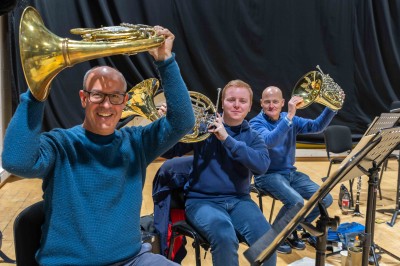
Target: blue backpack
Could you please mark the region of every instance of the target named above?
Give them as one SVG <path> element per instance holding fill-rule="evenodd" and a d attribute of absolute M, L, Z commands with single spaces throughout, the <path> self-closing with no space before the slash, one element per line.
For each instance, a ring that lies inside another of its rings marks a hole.
<path fill-rule="evenodd" d="M 340 224 L 336 231 L 332 230 L 331 227 L 328 231 L 327 241 L 338 242 L 342 242 L 344 246 L 344 248 L 347 248 L 349 243 L 354 241 L 356 235 L 360 235 L 359 234 L 364 232 L 365 230 L 365 226 L 355 222 L 350 222 L 352 223 L 346 223 Z"/>

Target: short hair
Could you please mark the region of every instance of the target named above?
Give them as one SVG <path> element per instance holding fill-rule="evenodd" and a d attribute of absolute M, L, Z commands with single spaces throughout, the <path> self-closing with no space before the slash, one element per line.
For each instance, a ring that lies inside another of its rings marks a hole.
<path fill-rule="evenodd" d="M 237 79 L 236 80 L 232 80 L 228 82 L 225 86 L 222 91 L 221 100 L 223 101 L 225 97 L 226 90 L 231 87 L 241 87 L 245 88 L 249 91 L 250 95 L 250 104 L 252 104 L 253 94 L 253 92 L 249 84 L 241 80 Z"/>
<path fill-rule="evenodd" d="M 114 68 L 109 66 L 97 66 L 93 67 L 86 72 L 83 79 L 83 90 L 87 90 L 86 84 L 88 79 L 89 75 L 97 69 L 102 67 L 106 67 L 114 70 L 116 74 L 119 74 L 122 81 L 123 81 L 124 90 L 126 93 L 127 87 L 127 83 L 125 78 L 122 74 L 121 72 Z"/>

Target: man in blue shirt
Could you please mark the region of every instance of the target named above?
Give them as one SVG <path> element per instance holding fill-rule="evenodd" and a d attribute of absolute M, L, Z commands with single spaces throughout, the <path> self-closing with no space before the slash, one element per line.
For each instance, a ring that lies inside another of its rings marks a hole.
<path fill-rule="evenodd" d="M 158 27 L 157 33 L 166 37 L 163 45 L 149 52 L 154 58 L 162 79 L 169 112 L 166 116 L 144 127 L 126 127 L 116 131 L 116 127 L 128 98 L 125 79 L 119 71 L 108 66 L 98 66 L 88 71 L 84 78 L 83 89 L 79 93 L 82 106 L 85 110 L 85 117 L 83 123 L 68 129 L 54 129 L 48 132 L 41 132 L 41 128 L 45 103 L 35 99 L 29 90 L 21 95 L 21 101 L 7 129 L 2 157 L 2 166 L 11 173 L 28 178 L 39 177 L 43 179 L 44 219 L 41 242 L 35 258 L 39 265 L 166 265 L 178 265 L 157 254 L 152 254 L 146 242 L 142 246 L 140 227 L 140 213 L 142 201 L 142 189 L 146 174 L 146 168 L 151 162 L 170 148 L 194 127 L 194 116 L 188 92 L 179 71 L 172 49 L 174 36 L 169 30 Z"/>
<path fill-rule="evenodd" d="M 303 102 L 303 98 L 298 96 L 293 96 L 288 103 L 288 112 L 281 112 L 285 102 L 280 89 L 274 86 L 270 86 L 265 89 L 262 94 L 261 104 L 262 110 L 257 116 L 250 120 L 251 127 L 260 133 L 266 144 L 271 158 L 271 163 L 267 173 L 255 176 L 255 185 L 260 188 L 270 193 L 284 204 L 277 216 L 275 221 L 277 221 L 293 206 L 297 203 L 304 204 L 304 199 L 308 200 L 320 187 L 305 174 L 298 171 L 294 165 L 295 161 L 296 137 L 299 134 L 322 132 L 330 123 L 336 113 L 328 108 L 325 108 L 321 115 L 314 120 L 302 118 L 295 115 L 297 109 Z M 293 235 L 289 237 L 286 242 L 278 248 L 278 252 L 285 253 L 291 253 L 291 247 L 297 249 L 301 250 L 305 248 L 304 242 L 299 239 L 296 230 Z M 305 219 L 305 222 L 312 222 L 319 214 L 319 210 L 317 206 Z M 325 207 L 329 207 L 333 201 L 332 196 L 328 194 L 322 201 Z"/>

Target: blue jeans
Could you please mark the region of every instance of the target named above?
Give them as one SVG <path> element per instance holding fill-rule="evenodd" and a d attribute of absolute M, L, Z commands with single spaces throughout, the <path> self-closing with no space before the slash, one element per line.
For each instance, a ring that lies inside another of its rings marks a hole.
<path fill-rule="evenodd" d="M 205 200 L 203 199 L 186 201 L 186 217 L 190 224 L 206 239 L 210 242 L 213 266 L 234 266 L 239 265 L 237 250 L 238 252 L 239 242 L 237 233 L 246 241 L 248 245 L 252 245 L 271 228 L 261 211 L 254 201 L 248 196 L 220 201 Z M 276 255 L 275 253 L 262 265 L 276 265 Z"/>
<path fill-rule="evenodd" d="M 151 253 L 152 247 L 150 243 L 143 243 L 140 252 L 135 256 L 125 261 L 117 263 L 110 265 L 111 266 L 142 266 L 146 265 L 151 266 L 149 265 L 166 266 L 179 266 L 179 264 L 169 260 L 165 257 L 159 254 L 155 254 Z"/>
<path fill-rule="evenodd" d="M 293 171 L 289 173 L 272 173 L 254 177 L 255 183 L 256 186 L 268 192 L 283 203 L 284 205 L 280 210 L 275 220 L 277 221 L 284 216 L 287 211 L 297 203 L 300 203 L 304 205 L 304 199 L 309 200 L 319 188 L 319 185 L 314 182 L 305 174 L 298 171 Z M 310 223 L 316 219 L 320 213 L 317 205 L 304 220 Z M 332 204 L 333 200 L 332 196 L 329 193 L 322 201 L 323 205 L 327 208 Z"/>

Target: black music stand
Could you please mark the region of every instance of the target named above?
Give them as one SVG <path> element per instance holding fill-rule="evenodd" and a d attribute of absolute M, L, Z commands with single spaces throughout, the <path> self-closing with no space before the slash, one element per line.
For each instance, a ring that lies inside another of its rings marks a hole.
<path fill-rule="evenodd" d="M 370 253 L 369 262 L 378 265 L 378 260 L 380 259 L 380 255 L 377 253 L 375 253 L 375 249 L 379 249 L 397 259 L 400 260 L 400 258 L 385 250 L 374 243 L 374 226 L 371 225 L 375 222 L 376 200 L 376 193 L 378 186 L 378 176 L 379 168 L 375 169 L 372 168 L 368 169 L 361 169 L 364 174 L 369 176 L 369 180 L 367 209 L 367 216 L 365 224 L 366 229 L 368 225 L 372 227 L 365 231 L 370 233 L 371 240 L 369 241 L 371 244 L 370 249 Z M 391 111 L 390 113 L 383 113 L 378 117 L 375 118 L 367 130 L 364 134 L 364 136 L 376 134 L 382 130 L 387 128 L 391 128 L 399 124 L 400 118 L 400 112 L 395 112 Z M 380 161 L 379 165 L 383 163 L 389 156 L 396 147 L 396 145 L 391 151 L 385 158 L 384 160 Z M 365 256 L 367 257 L 368 252 L 364 252 Z M 368 206 L 369 202 L 371 205 L 369 209 Z M 368 212 L 372 207 L 373 211 Z M 368 218 L 368 215 L 372 215 L 373 216 Z M 375 202 L 370 202 L 371 199 Z M 367 220 L 370 219 L 370 222 Z M 365 235 L 362 237 L 366 237 Z"/>
<path fill-rule="evenodd" d="M 338 170 L 325 181 L 317 191 L 297 214 L 276 237 L 273 234 L 271 240 L 270 230 L 254 244 L 245 251 L 244 255 L 251 265 L 260 265 L 273 254 L 276 249 L 289 235 L 306 216 L 311 212 L 315 205 L 327 195 L 339 182 L 343 182 L 365 174 L 370 176 L 367 210 L 365 233 L 364 250 L 370 250 L 372 246 L 374 249 L 376 244 L 372 244 L 373 238 L 373 226 L 376 203 L 376 192 L 373 191 L 377 185 L 377 181 L 373 181 L 377 178 L 380 164 L 387 158 L 394 149 L 400 142 L 400 128 L 389 128 L 372 135 L 365 135 L 349 155 L 345 159 Z M 316 253 L 316 265 L 325 265 L 325 251 Z M 363 266 L 368 265 L 369 252 L 364 252 L 363 257 Z M 319 241 L 322 246 L 327 241 Z M 321 234 L 321 236 L 326 238 L 326 234 Z M 259 248 L 264 245 L 264 249 Z M 323 248 L 320 245 L 319 249 Z M 393 254 L 386 252 L 390 255 Z"/>
<path fill-rule="evenodd" d="M 395 202 L 395 209 L 381 209 L 377 210 L 378 212 L 383 213 L 392 213 L 393 215 L 391 221 L 386 223 L 390 226 L 393 227 L 400 212 L 400 158 L 397 158 L 398 164 L 398 168 L 397 185 L 397 189 Z M 399 119 L 395 120 L 398 115 L 400 118 L 400 108 L 396 109 L 392 109 L 390 112 L 392 113 L 391 117 L 394 123 L 394 124 L 399 123 Z M 382 173 L 381 176 L 382 178 Z"/>
<path fill-rule="evenodd" d="M 392 213 L 393 215 L 390 222 L 387 222 L 388 225 L 392 227 L 393 227 L 400 212 L 400 159 L 398 159 L 398 172 L 397 185 L 397 189 L 395 202 L 395 209 L 381 209 L 377 210 L 378 212 L 383 213 Z"/>

